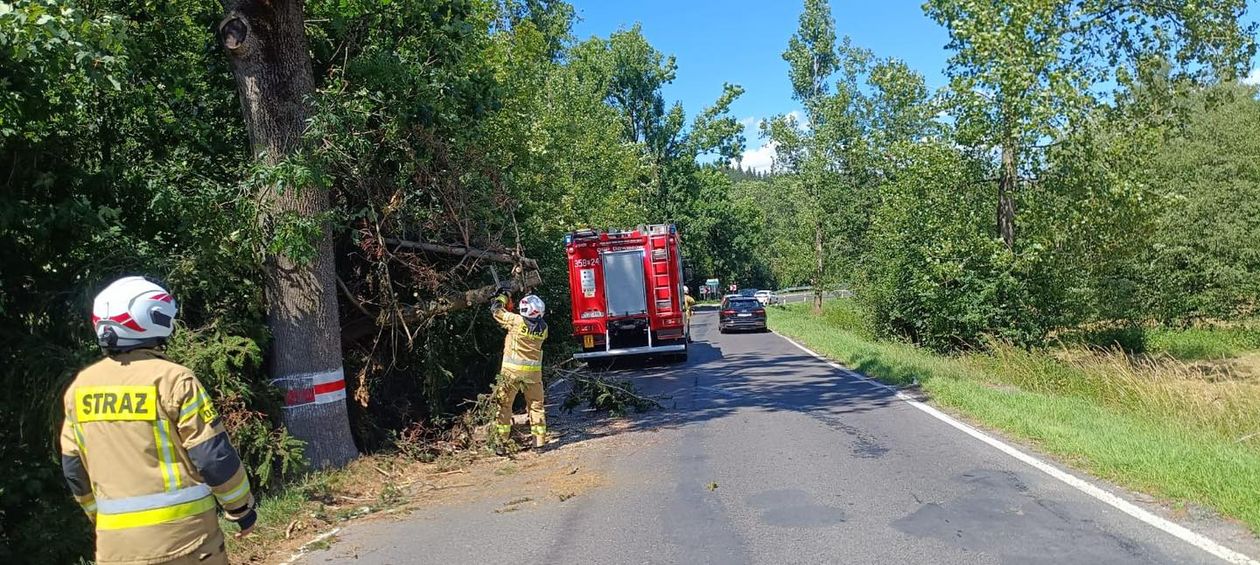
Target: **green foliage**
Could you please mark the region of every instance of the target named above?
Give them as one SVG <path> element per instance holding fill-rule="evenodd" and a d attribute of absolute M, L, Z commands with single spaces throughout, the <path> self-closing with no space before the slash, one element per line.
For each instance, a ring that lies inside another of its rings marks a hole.
<path fill-rule="evenodd" d="M 882 187 L 881 201 L 872 222 L 868 251 L 857 292 L 870 308 L 876 331 L 885 336 L 901 336 L 938 350 L 981 346 L 985 335 L 994 335 L 1019 343 L 1038 343 L 1060 320 L 1061 290 L 1048 266 L 1045 252 L 1035 248 L 1012 257 L 992 234 L 987 194 L 968 180 L 979 176 L 984 166 L 943 143 L 923 143 L 904 147 L 906 167 L 896 179 Z"/>
<path fill-rule="evenodd" d="M 0 1 L 0 66 L 6 70 L 0 93 L 0 140 L 8 142 L 10 137 L 35 141 L 57 134 L 58 130 L 71 125 L 74 114 L 84 111 L 89 104 L 78 98 L 102 89 L 120 90 L 119 73 L 125 61 L 123 54 L 124 27 L 122 18 L 109 14 L 91 14 L 75 2 L 60 2 L 48 0 L 17 0 L 11 3 Z"/>
<path fill-rule="evenodd" d="M 1208 319 L 1232 319 L 1252 315 L 1260 304 L 1260 222 L 1260 138 L 1260 103 L 1253 88 L 1225 86 L 1196 95 L 1187 102 L 1190 108 L 1187 124 L 1155 151 L 1150 171 L 1142 177 L 1169 200 L 1156 222 L 1152 243 L 1140 259 L 1148 263 L 1149 290 L 1145 297 L 1149 301 L 1151 313 L 1163 320 L 1180 323 Z"/>
<path fill-rule="evenodd" d="M 1237 20 L 1243 4 L 1232 0 L 1193 6 L 1041 1 L 996 4 L 966 0 L 930 1 L 923 6 L 928 15 L 947 26 L 951 35 L 950 87 L 933 96 L 920 76 L 899 61 L 882 59 L 836 36 L 827 3 L 809 0 L 784 54 L 793 91 L 804 107 L 804 119 L 782 115 L 762 124 L 777 150 L 776 176 L 739 184 L 739 189 L 775 212 L 765 215 L 758 258 L 780 285 L 851 286 L 868 308 L 871 331 L 943 350 L 982 348 L 993 338 L 1032 347 L 1082 325 L 1107 330 L 1092 337 L 1140 351 L 1150 320 L 1181 324 L 1250 316 L 1256 304 L 1255 202 L 1255 110 L 1260 107 L 1252 89 L 1212 83 L 1239 75 L 1255 48 L 1252 29 Z M 1010 180 L 1020 220 L 1018 246 L 998 239 L 993 181 Z M 999 147 L 1015 164 L 1001 167 L 995 156 Z"/>

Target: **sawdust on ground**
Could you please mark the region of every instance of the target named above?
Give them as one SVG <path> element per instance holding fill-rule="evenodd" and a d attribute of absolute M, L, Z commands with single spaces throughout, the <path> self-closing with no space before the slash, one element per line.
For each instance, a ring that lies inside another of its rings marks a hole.
<path fill-rule="evenodd" d="M 402 519 L 415 510 L 475 503 L 490 499 L 504 501 L 496 512 L 511 512 L 544 504 L 560 504 L 607 484 L 606 458 L 620 451 L 628 437 L 615 437 L 628 428 L 614 419 L 592 429 L 575 430 L 554 443 L 543 453 L 523 451 L 510 458 L 465 454 L 431 463 L 424 463 L 397 456 L 368 456 L 354 462 L 338 475 L 330 492 L 313 500 L 285 526 L 282 538 L 236 544 L 232 553 L 232 563 L 274 565 L 288 563 L 304 548 L 315 549 L 336 542 L 335 537 L 320 538 L 350 521 Z"/>

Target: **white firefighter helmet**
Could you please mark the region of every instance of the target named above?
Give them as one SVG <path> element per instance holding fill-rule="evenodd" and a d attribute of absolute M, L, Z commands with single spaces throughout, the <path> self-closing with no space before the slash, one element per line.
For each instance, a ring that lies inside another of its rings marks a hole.
<path fill-rule="evenodd" d="M 97 295 L 93 303 L 92 319 L 95 333 L 102 348 L 113 350 L 122 350 L 159 344 L 172 334 L 177 308 L 174 297 L 158 284 L 139 276 L 129 276 L 114 281 Z"/>
<path fill-rule="evenodd" d="M 542 299 L 532 293 L 519 300 L 518 310 L 520 314 L 526 318 L 534 319 L 541 318 L 545 312 L 545 305 Z"/>
<path fill-rule="evenodd" d="M 684 285 L 683 290 L 684 290 L 684 294 L 689 294 L 690 292 L 689 287 L 686 285 Z"/>

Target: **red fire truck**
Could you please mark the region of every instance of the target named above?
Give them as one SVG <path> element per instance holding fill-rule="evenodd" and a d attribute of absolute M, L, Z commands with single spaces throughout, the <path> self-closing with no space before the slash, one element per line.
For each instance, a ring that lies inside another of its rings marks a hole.
<path fill-rule="evenodd" d="M 580 350 L 575 356 L 580 359 L 593 359 L 627 355 L 664 354 L 685 359 L 689 332 L 686 321 L 683 288 L 684 277 L 679 235 L 674 224 L 659 224 L 627 230 L 602 231 L 589 229 L 573 232 L 564 236 L 569 265 L 573 326 Z"/>

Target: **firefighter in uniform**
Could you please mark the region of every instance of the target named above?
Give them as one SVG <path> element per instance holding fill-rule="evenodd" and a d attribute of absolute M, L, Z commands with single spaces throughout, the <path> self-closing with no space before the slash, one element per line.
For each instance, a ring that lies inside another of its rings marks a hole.
<path fill-rule="evenodd" d="M 490 309 L 494 318 L 507 332 L 496 394 L 499 407 L 496 429 L 502 447 L 510 438 L 513 404 L 518 393 L 524 393 L 535 447 L 542 448 L 546 442 L 546 424 L 542 378 L 542 346 L 548 334 L 547 324 L 543 319 L 545 305 L 540 298 L 532 294 L 523 297 L 520 301 L 517 314 L 509 311 L 509 298 L 507 289 L 500 289 L 493 299 Z"/>
<path fill-rule="evenodd" d="M 223 507 L 225 517 L 248 535 L 257 517 L 246 473 L 203 386 L 188 369 L 166 359 L 159 350 L 172 331 L 177 309 L 174 298 L 162 287 L 142 277 L 126 277 L 112 283 L 95 298 L 92 315 L 95 334 L 107 357 L 79 372 L 64 395 L 65 419 L 61 434 L 62 468 L 70 489 L 96 529 L 96 563 L 135 565 L 178 564 L 228 564 L 223 538 L 215 506 Z"/>
<path fill-rule="evenodd" d="M 688 334 L 688 341 L 690 341 L 690 326 L 693 308 L 697 301 L 690 295 L 689 287 L 684 286 L 685 316 L 685 322 L 687 326 Z"/>

